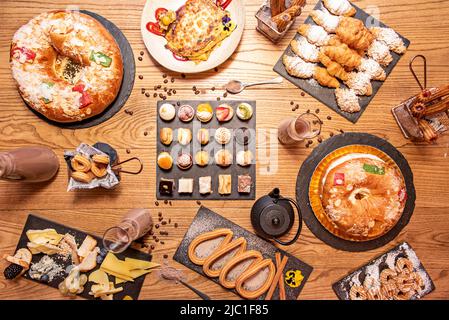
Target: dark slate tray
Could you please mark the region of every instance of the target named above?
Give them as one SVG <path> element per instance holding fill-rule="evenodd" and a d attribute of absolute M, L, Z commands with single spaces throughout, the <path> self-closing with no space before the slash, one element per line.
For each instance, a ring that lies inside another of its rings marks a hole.
<path fill-rule="evenodd" d="M 299 287 L 293 288 L 285 284 L 286 300 L 297 300 L 297 299 L 312 271 L 313 267 L 300 260 L 287 252 L 274 246 L 271 242 L 266 241 L 245 229 L 216 213 L 203 206 L 201 206 L 191 224 L 179 246 L 173 258 L 176 261 L 180 263 L 213 281 L 218 284 L 218 278 L 209 278 L 203 272 L 202 267 L 192 263 L 188 257 L 188 248 L 192 240 L 201 234 L 207 232 L 220 228 L 227 228 L 232 230 L 234 234 L 234 238 L 243 237 L 247 240 L 247 250 L 256 250 L 261 252 L 264 258 L 268 258 L 272 259 L 274 264 L 276 263 L 275 258 L 275 253 L 280 252 L 282 256 L 288 256 L 288 261 L 284 269 L 285 272 L 292 270 L 300 270 L 304 278 Z M 278 288 L 277 287 L 271 299 L 278 300 L 279 298 Z M 265 294 L 257 299 L 264 300 Z M 229 290 L 234 293 L 238 295 L 235 290 Z"/>
<path fill-rule="evenodd" d="M 409 222 L 414 211 L 416 195 L 413 180 L 413 174 L 406 159 L 395 147 L 386 141 L 376 136 L 364 133 L 345 133 L 333 137 L 325 141 L 316 147 L 309 156 L 303 163 L 298 174 L 296 185 L 296 199 L 303 215 L 303 219 L 307 226 L 315 236 L 327 244 L 335 248 L 340 250 L 357 252 L 370 250 L 381 247 L 394 239 Z M 351 241 L 340 238 L 334 235 L 323 226 L 316 217 L 310 205 L 309 196 L 309 187 L 310 181 L 315 169 L 322 159 L 335 150 L 345 146 L 355 144 L 372 146 L 382 151 L 395 161 L 401 171 L 404 178 L 407 192 L 407 198 L 403 214 L 397 223 L 391 230 L 381 237 L 367 241 Z"/>
<path fill-rule="evenodd" d="M 287 72 L 282 62 L 282 58 L 283 54 L 294 55 L 294 54 L 289 45 L 278 61 L 274 66 L 273 70 L 289 81 L 309 94 L 345 118 L 355 124 L 361 116 L 384 82 L 380 81 L 371 81 L 373 92 L 371 96 L 360 96 L 359 99 L 361 110 L 356 113 L 350 113 L 342 111 L 337 105 L 334 93 L 335 89 L 320 86 L 319 84 L 313 84 L 307 79 L 302 79 L 290 76 Z M 357 11 L 354 17 L 365 22 L 365 24 L 376 25 L 383 27 L 388 27 L 388 26 L 369 15 L 364 11 L 352 3 L 351 4 Z M 387 78 L 402 56 L 391 51 L 390 52 L 394 60 L 386 67 L 384 67 L 387 76 Z M 406 47 L 410 46 L 410 41 L 403 36 L 399 35 L 403 40 Z M 303 23 L 310 24 L 315 24 L 310 15 Z M 314 10 L 319 10 L 322 6 L 322 0 L 320 0 L 315 7 Z M 298 39 L 300 36 L 297 32 L 293 38 Z M 341 83 L 341 87 L 346 87 L 342 82 Z"/>
<path fill-rule="evenodd" d="M 33 214 L 29 214 L 21 234 L 16 250 L 27 247 L 28 239 L 26 235 L 26 231 L 31 229 L 36 230 L 51 228 L 55 229 L 58 233 L 63 234 L 69 233 L 75 237 L 78 247 L 82 243 L 84 239 L 88 234 L 73 228 L 62 225 L 57 223 L 37 216 Z M 114 286 L 118 287 L 122 286 L 124 288 L 121 292 L 114 294 L 114 300 L 121 300 L 127 295 L 131 296 L 134 300 L 137 300 L 141 290 L 145 277 L 146 276 L 142 276 L 135 279 L 134 282 L 127 282 Z M 150 255 L 131 248 L 129 248 L 121 253 L 115 255 L 122 260 L 126 257 L 149 261 L 152 259 Z M 30 280 L 50 286 L 57 289 L 60 282 L 64 279 L 66 275 L 54 277 L 53 281 L 46 283 L 31 278 L 26 271 L 23 277 Z M 96 298 L 89 294 L 92 283 L 87 282 L 82 293 L 77 296 L 92 300 Z M 55 254 L 51 257 L 60 264 L 67 266 L 71 265 L 71 259 L 64 261 Z M 38 254 L 33 255 L 32 264 L 38 262 L 45 254 Z M 90 235 L 97 240 L 97 245 L 101 250 L 102 246 L 102 238 L 93 235 Z M 99 264 L 95 269 L 84 274 L 88 275 L 99 268 Z M 109 276 L 110 280 L 112 283 L 115 277 Z"/>
<path fill-rule="evenodd" d="M 120 49 L 123 61 L 123 77 L 121 86 L 116 98 L 103 112 L 95 116 L 78 122 L 70 123 L 62 123 L 50 120 L 43 115 L 27 105 L 38 117 L 52 125 L 67 129 L 80 129 L 87 128 L 98 125 L 112 118 L 126 103 L 133 89 L 135 77 L 135 62 L 132 48 L 126 37 L 118 27 L 110 21 L 103 17 L 93 12 L 85 10 L 80 10 L 80 12 L 89 15 L 97 20 L 111 33 Z"/>
<path fill-rule="evenodd" d="M 157 106 L 158 111 L 161 104 L 167 103 L 174 104 L 177 113 L 179 107 L 177 103 L 181 106 L 185 104 L 191 105 L 196 110 L 197 104 L 204 103 L 210 103 L 214 110 L 214 117 L 207 123 L 201 123 L 195 116 L 193 120 L 187 123 L 180 121 L 177 116 L 173 120 L 168 122 L 163 120 L 157 114 L 157 155 L 164 151 L 171 153 L 174 161 L 172 169 L 167 171 L 162 169 L 156 164 L 156 193 L 157 199 L 180 200 L 255 200 L 256 191 L 256 101 L 236 100 L 219 101 L 207 100 L 174 100 L 172 101 L 158 101 Z M 215 164 L 214 157 L 214 150 L 218 150 L 221 145 L 217 144 L 214 139 L 214 131 L 220 127 L 225 127 L 231 130 L 246 127 L 253 132 L 252 140 L 244 149 L 252 152 L 254 158 L 253 162 L 250 166 L 244 167 L 239 166 L 236 162 L 236 150 L 243 150 L 243 146 L 236 143 L 233 137 L 226 146 L 233 155 L 233 164 L 228 167 L 223 168 Z M 189 152 L 194 160 L 195 154 L 199 149 L 200 145 L 196 137 L 199 127 L 208 129 L 210 136 L 209 143 L 201 148 L 209 152 L 209 164 L 203 168 L 194 163 L 190 169 L 186 170 L 179 169 L 176 164 L 176 156 L 181 149 L 185 152 Z M 234 108 L 234 112 L 237 105 L 243 102 L 249 103 L 253 109 L 253 116 L 247 121 L 240 120 L 235 112 L 233 118 L 229 122 L 219 123 L 215 116 L 215 108 L 219 105 L 225 103 L 229 104 Z M 218 175 L 227 174 L 232 175 L 232 193 L 228 195 L 220 195 L 218 192 Z M 178 178 L 194 178 L 194 186 L 192 194 L 180 194 L 177 192 Z M 237 189 L 238 175 L 244 175 L 246 174 L 250 175 L 252 179 L 251 193 L 238 193 Z M 163 195 L 159 193 L 159 183 L 161 178 L 174 179 L 176 189 L 171 196 Z M 177 128 L 189 128 L 192 132 L 192 142 L 186 146 L 182 146 L 177 143 Z M 199 194 L 199 185 L 198 178 L 202 176 L 212 176 L 212 193 L 205 195 Z M 168 147 L 160 142 L 160 129 L 164 127 L 169 127 L 173 129 L 173 142 Z"/>
<path fill-rule="evenodd" d="M 340 300 L 350 300 L 349 294 L 351 286 L 351 280 L 356 279 L 362 284 L 368 272 L 367 268 L 371 266 L 371 268 L 375 268 L 374 265 L 378 265 L 379 274 L 383 270 L 389 267 L 387 263 L 387 258 L 389 255 L 394 256 L 394 264 L 398 258 L 402 257 L 415 259 L 418 265 L 415 270 L 420 273 L 425 283 L 425 287 L 423 291 L 412 296 L 411 300 L 419 299 L 433 291 L 435 288 L 434 284 L 432 280 L 422 264 L 418 259 L 415 252 L 407 242 L 403 242 L 385 253 L 377 257 L 365 265 L 347 275 L 332 285 L 332 288 Z"/>

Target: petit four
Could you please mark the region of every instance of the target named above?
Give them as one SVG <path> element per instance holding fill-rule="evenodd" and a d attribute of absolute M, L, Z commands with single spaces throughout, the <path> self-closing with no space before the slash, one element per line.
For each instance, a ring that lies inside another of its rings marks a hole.
<path fill-rule="evenodd" d="M 228 150 L 224 149 L 220 149 L 215 155 L 215 161 L 217 165 L 224 167 L 226 167 L 232 164 L 233 162 L 233 157 L 232 153 Z"/>
<path fill-rule="evenodd" d="M 231 194 L 232 188 L 232 179 L 231 175 L 219 175 L 219 184 L 218 193 L 222 195 Z"/>
<path fill-rule="evenodd" d="M 206 166 L 209 162 L 209 154 L 207 151 L 201 150 L 202 151 L 198 151 L 195 156 L 195 163 L 200 166 Z"/>
<path fill-rule="evenodd" d="M 238 165 L 243 166 L 248 166 L 252 163 L 253 159 L 253 155 L 251 151 L 249 150 L 242 150 L 238 152 L 236 156 L 236 161 Z"/>
<path fill-rule="evenodd" d="M 215 137 L 216 142 L 223 145 L 229 143 L 229 142 L 231 138 L 231 131 L 228 129 L 223 127 L 219 127 L 215 132 L 214 139 Z"/>
<path fill-rule="evenodd" d="M 242 120 L 244 121 L 248 120 L 252 117 L 253 113 L 253 109 L 251 105 L 247 103 L 242 103 L 238 105 L 236 112 L 237 117 Z"/>
<path fill-rule="evenodd" d="M 193 179 L 189 178 L 182 178 L 178 180 L 178 192 L 181 193 L 192 193 L 193 191 Z"/>
<path fill-rule="evenodd" d="M 209 133 L 208 129 L 204 128 L 202 128 L 198 130 L 197 134 L 197 138 L 198 142 L 202 145 L 206 145 L 209 141 Z"/>
<path fill-rule="evenodd" d="M 170 145 L 173 139 L 173 131 L 171 128 L 165 127 L 160 130 L 160 141 L 165 145 Z"/>
<path fill-rule="evenodd" d="M 169 121 L 173 120 L 176 114 L 176 112 L 175 108 L 172 104 L 166 103 L 164 104 L 162 104 L 159 109 L 159 115 L 161 119 L 165 121 Z"/>
<path fill-rule="evenodd" d="M 182 145 L 186 145 L 190 143 L 192 139 L 192 134 L 190 129 L 186 128 L 178 128 L 177 131 L 177 136 L 178 142 Z"/>
<path fill-rule="evenodd" d="M 181 121 L 185 122 L 189 122 L 193 119 L 195 112 L 193 108 L 189 105 L 182 105 L 178 110 L 178 117 Z"/>
<path fill-rule="evenodd" d="M 193 164 L 192 157 L 190 154 L 186 153 L 183 153 L 179 155 L 177 159 L 177 165 L 181 170 L 185 170 L 189 169 L 192 165 Z"/>
<path fill-rule="evenodd" d="M 199 177 L 199 193 L 202 194 L 207 194 L 211 193 L 211 176 L 205 176 L 203 177 Z"/>
<path fill-rule="evenodd" d="M 173 179 L 169 179 L 161 178 L 159 185 L 159 191 L 161 195 L 172 195 L 174 187 L 174 181 Z"/>
<path fill-rule="evenodd" d="M 211 120 L 213 116 L 213 111 L 212 106 L 208 103 L 202 103 L 197 106 L 196 116 L 198 120 L 204 123 L 205 123 Z"/>
<path fill-rule="evenodd" d="M 220 104 L 216 109 L 216 117 L 219 122 L 226 122 L 231 120 L 234 114 L 234 111 L 232 107 L 228 104 Z"/>
<path fill-rule="evenodd" d="M 172 167 L 173 163 L 173 159 L 169 153 L 167 152 L 161 152 L 158 157 L 157 160 L 157 162 L 160 168 L 164 170 L 170 170 Z"/>
<path fill-rule="evenodd" d="M 238 144 L 243 145 L 248 145 L 250 141 L 251 141 L 253 137 L 252 138 L 251 130 L 245 127 L 241 127 L 241 128 L 235 130 L 234 132 L 235 140 Z"/>
<path fill-rule="evenodd" d="M 251 191 L 252 180 L 251 176 L 247 175 L 239 175 L 238 178 L 238 192 L 241 193 L 250 193 Z"/>

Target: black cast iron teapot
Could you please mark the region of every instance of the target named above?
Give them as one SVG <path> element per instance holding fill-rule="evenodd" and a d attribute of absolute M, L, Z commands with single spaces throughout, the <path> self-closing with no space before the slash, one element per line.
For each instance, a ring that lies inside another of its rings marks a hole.
<path fill-rule="evenodd" d="M 284 246 L 293 244 L 298 239 L 302 226 L 302 216 L 297 204 L 293 199 L 281 197 L 279 188 L 274 188 L 269 194 L 262 197 L 255 202 L 251 210 L 251 222 L 256 234 L 265 239 L 271 239 Z M 294 210 L 292 204 L 293 204 L 297 211 L 299 222 L 297 232 L 292 240 L 285 242 L 277 239 L 290 231 L 294 223 L 295 217 Z"/>

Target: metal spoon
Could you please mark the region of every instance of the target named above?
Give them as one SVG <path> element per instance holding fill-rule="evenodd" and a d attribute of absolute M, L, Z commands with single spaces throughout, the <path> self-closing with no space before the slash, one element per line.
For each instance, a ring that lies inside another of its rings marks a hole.
<path fill-rule="evenodd" d="M 224 87 L 229 93 L 233 94 L 237 94 L 243 91 L 246 87 L 258 85 L 269 84 L 279 84 L 283 82 L 283 78 L 282 77 L 278 77 L 276 78 L 264 81 L 251 83 L 245 83 L 238 80 L 232 80 L 227 83 Z"/>

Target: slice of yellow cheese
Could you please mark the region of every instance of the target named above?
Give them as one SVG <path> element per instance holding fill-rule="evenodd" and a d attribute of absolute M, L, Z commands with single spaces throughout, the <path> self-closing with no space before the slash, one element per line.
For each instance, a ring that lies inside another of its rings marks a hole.
<path fill-rule="evenodd" d="M 125 263 L 128 265 L 130 270 L 141 269 L 148 269 L 160 266 L 159 264 L 153 262 L 142 260 L 131 258 L 126 257 L 125 259 Z"/>
<path fill-rule="evenodd" d="M 30 242 L 37 244 L 47 244 L 58 245 L 61 240 L 64 236 L 65 235 L 58 234 L 55 229 L 45 229 L 41 230 L 27 230 L 26 234 Z"/>

